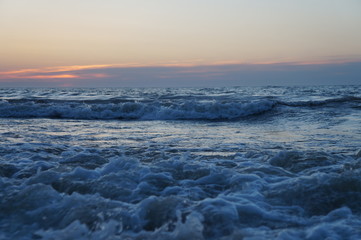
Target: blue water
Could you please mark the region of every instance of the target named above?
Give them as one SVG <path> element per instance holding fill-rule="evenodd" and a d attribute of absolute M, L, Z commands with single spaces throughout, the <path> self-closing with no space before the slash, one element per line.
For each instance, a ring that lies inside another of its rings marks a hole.
<path fill-rule="evenodd" d="M 139 89 L 0 89 L 0 239 L 235 239 L 361 239 L 361 86 L 283 87 L 270 87 L 200 88 L 158 89 L 154 88 Z"/>

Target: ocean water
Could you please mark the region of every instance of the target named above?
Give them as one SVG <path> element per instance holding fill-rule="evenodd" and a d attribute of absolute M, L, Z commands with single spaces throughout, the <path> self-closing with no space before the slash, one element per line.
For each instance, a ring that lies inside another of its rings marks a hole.
<path fill-rule="evenodd" d="M 283 87 L 267 87 L 136 89 L 117 88 L 111 89 L 0 89 L 0 239 L 232 239 L 361 239 L 361 86 Z"/>

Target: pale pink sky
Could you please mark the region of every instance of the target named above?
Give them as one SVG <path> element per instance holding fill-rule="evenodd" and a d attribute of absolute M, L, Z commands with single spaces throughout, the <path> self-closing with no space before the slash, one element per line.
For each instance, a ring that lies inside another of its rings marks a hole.
<path fill-rule="evenodd" d="M 247 0 L 181 0 L 140 0 L 134 1 L 100 0 L 60 1 L 38 0 L 0 0 L 0 26 L 1 30 L 0 61 L 0 82 L 27 80 L 20 83 L 31 83 L 52 78 L 53 82 L 74 80 L 97 79 L 112 78 L 122 82 L 122 76 L 116 74 L 113 68 L 140 67 L 179 67 L 257 64 L 273 64 L 278 63 L 296 65 L 304 63 L 320 64 L 354 62 L 361 61 L 361 0 L 306 0 L 302 1 L 272 0 L 251 1 Z M 110 74 L 103 69 L 113 69 Z"/>

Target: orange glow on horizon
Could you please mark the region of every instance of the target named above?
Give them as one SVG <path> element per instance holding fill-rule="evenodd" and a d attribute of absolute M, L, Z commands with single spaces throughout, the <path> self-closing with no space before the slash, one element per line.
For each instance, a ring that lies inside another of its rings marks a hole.
<path fill-rule="evenodd" d="M 319 61 L 276 61 L 254 62 L 228 61 L 221 61 L 209 63 L 201 63 L 201 60 L 194 60 L 196 61 L 180 62 L 163 63 L 143 64 L 136 63 L 120 64 L 106 64 L 84 65 L 61 66 L 27 69 L 22 69 L 11 71 L 0 72 L 0 79 L 72 79 L 101 78 L 109 77 L 109 75 L 102 73 L 83 73 L 80 71 L 87 70 L 105 69 L 116 68 L 132 68 L 171 67 L 187 68 L 198 67 L 205 67 L 209 66 L 211 67 L 231 65 L 287 65 L 291 66 L 304 65 L 316 65 L 339 64 L 357 62 L 356 60 Z M 65 74 L 58 74 L 63 73 Z M 48 75 L 41 75 L 46 74 Z"/>
<path fill-rule="evenodd" d="M 36 79 L 65 79 L 74 78 L 78 78 L 78 76 L 77 75 L 67 74 L 61 74 L 57 75 L 42 75 L 26 76 L 25 76 L 21 78 Z"/>
<path fill-rule="evenodd" d="M 72 79 L 79 78 L 79 76 L 78 75 L 70 74 L 64 74 L 46 75 L 15 75 L 17 74 L 5 75 L 4 73 L 3 77 L 1 73 L 0 74 L 0 79 L 38 79 Z"/>
<path fill-rule="evenodd" d="M 113 66 L 111 65 L 75 65 L 71 66 L 67 66 L 51 67 L 42 68 L 24 69 L 16 70 L 14 71 L 0 72 L 0 75 L 4 75 L 9 74 L 7 75 L 13 74 L 32 73 L 49 73 L 60 72 L 77 71 L 89 69 L 93 69 L 106 68 Z"/>

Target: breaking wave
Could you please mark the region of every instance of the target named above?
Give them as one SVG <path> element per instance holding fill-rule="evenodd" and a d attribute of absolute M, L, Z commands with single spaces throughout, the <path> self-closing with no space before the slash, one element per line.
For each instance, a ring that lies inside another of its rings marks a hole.
<path fill-rule="evenodd" d="M 113 119 L 124 120 L 235 120 L 255 115 L 259 115 L 270 111 L 274 109 L 278 106 L 297 107 L 320 107 L 337 105 L 342 104 L 351 104 L 351 107 L 360 107 L 361 98 L 351 96 L 349 97 L 333 98 L 324 100 L 314 101 L 281 101 L 266 98 L 262 99 L 245 101 L 229 100 L 186 100 L 185 98 L 175 100 L 139 101 L 119 99 L 99 100 L 85 100 L 81 101 L 69 100 L 37 99 L 7 99 L 0 101 L 0 118 L 49 118 L 72 119 L 99 120 L 109 120 Z"/>
<path fill-rule="evenodd" d="M 5 118 L 52 118 L 102 120 L 118 119 L 127 120 L 230 120 L 264 113 L 273 109 L 275 102 L 266 100 L 249 102 L 244 103 L 232 102 L 204 101 L 206 102 L 186 101 L 173 103 L 169 102 L 144 102 L 128 101 L 124 102 L 116 101 L 98 101 L 94 100 L 90 101 L 65 101 L 20 99 L 22 100 L 3 100 L 0 104 L 0 117 Z"/>

